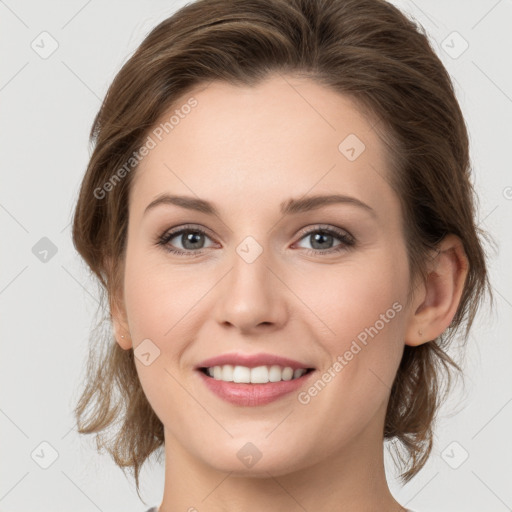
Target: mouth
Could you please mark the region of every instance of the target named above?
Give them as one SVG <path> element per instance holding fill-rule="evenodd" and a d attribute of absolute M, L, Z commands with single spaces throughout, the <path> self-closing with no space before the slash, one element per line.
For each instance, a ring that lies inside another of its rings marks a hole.
<path fill-rule="evenodd" d="M 293 393 L 306 385 L 316 371 L 310 362 L 300 361 L 276 354 L 266 353 L 254 353 L 232 352 L 219 355 L 202 361 L 195 367 L 196 373 L 208 390 L 221 399 L 233 405 L 244 406 L 251 406 L 264 405 Z"/>
<path fill-rule="evenodd" d="M 242 384 L 264 384 L 296 380 L 314 371 L 314 368 L 298 368 L 294 369 L 288 366 L 272 365 L 263 365 L 255 367 L 249 367 L 238 365 L 228 365 L 219 365 L 208 367 L 201 367 L 197 370 L 201 372 L 208 378 L 224 382 L 228 382 Z"/>
<path fill-rule="evenodd" d="M 196 373 L 209 391 L 215 396 L 232 405 L 244 407 L 262 406 L 298 392 L 301 388 L 305 387 L 316 372 L 314 368 L 302 368 L 280 367 L 276 365 L 265 365 L 252 368 L 232 365 L 196 368 Z"/>

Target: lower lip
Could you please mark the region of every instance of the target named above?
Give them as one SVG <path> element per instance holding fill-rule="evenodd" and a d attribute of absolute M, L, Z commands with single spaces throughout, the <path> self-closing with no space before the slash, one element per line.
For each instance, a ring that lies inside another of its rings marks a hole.
<path fill-rule="evenodd" d="M 302 387 L 314 372 L 313 370 L 299 378 L 287 381 L 271 382 L 263 384 L 254 384 L 227 382 L 215 379 L 198 370 L 198 372 L 208 388 L 219 397 L 232 404 L 242 406 L 253 406 L 264 405 L 274 401 L 297 390 Z"/>

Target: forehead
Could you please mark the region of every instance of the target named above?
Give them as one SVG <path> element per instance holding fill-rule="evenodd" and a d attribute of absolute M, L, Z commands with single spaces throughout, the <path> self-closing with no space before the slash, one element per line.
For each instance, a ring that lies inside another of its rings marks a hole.
<path fill-rule="evenodd" d="M 132 187 L 132 202 L 135 210 L 142 210 L 156 195 L 166 192 L 179 193 L 221 202 L 227 199 L 235 207 L 256 210 L 275 203 L 276 211 L 283 197 L 297 197 L 309 193 L 340 193 L 353 195 L 366 202 L 377 203 L 389 208 L 396 199 L 388 183 L 389 165 L 386 147 L 373 127 L 374 121 L 366 117 L 349 98 L 309 79 L 274 76 L 254 87 L 243 87 L 216 81 L 184 94 L 148 133 L 155 145 L 139 164 Z"/>

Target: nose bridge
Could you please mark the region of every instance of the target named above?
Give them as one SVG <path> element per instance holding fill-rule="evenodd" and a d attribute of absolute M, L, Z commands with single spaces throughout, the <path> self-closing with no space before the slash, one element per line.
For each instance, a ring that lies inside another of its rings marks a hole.
<path fill-rule="evenodd" d="M 287 299 L 282 295 L 283 291 L 274 275 L 275 269 L 269 269 L 271 259 L 262 245 L 253 236 L 247 236 L 236 247 L 231 260 L 231 269 L 221 289 L 217 301 L 216 315 L 219 323 L 228 323 L 243 330 L 249 330 L 261 324 L 281 324 L 285 319 L 286 309 L 284 303 Z"/>

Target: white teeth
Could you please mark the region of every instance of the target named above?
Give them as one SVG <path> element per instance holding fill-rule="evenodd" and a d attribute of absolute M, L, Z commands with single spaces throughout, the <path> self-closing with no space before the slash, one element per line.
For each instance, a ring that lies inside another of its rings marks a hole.
<path fill-rule="evenodd" d="M 206 370 L 207 374 L 217 380 L 222 380 L 227 382 L 246 383 L 260 383 L 277 382 L 282 380 L 286 381 L 299 378 L 306 373 L 307 369 L 298 369 L 294 370 L 290 367 L 282 367 L 277 365 L 267 366 L 262 366 L 251 368 L 242 366 L 224 365 L 211 367 Z"/>
<path fill-rule="evenodd" d="M 280 366 L 275 365 L 271 365 L 269 369 L 269 376 L 268 380 L 271 382 L 277 382 L 281 380 L 282 380 L 283 375 L 282 374 L 283 372 Z"/>
<path fill-rule="evenodd" d="M 234 369 L 232 365 L 225 365 L 221 367 L 222 369 L 221 375 L 220 379 L 223 380 L 230 382 L 228 381 L 233 381 L 233 371 Z"/>
<path fill-rule="evenodd" d="M 250 383 L 251 379 L 251 371 L 249 368 L 241 366 L 235 366 L 233 372 L 233 381 L 237 383 Z"/>
<path fill-rule="evenodd" d="M 251 369 L 251 383 L 267 383 L 269 379 L 268 378 L 269 373 L 267 367 L 265 366 L 259 366 L 261 367 L 256 367 Z"/>

